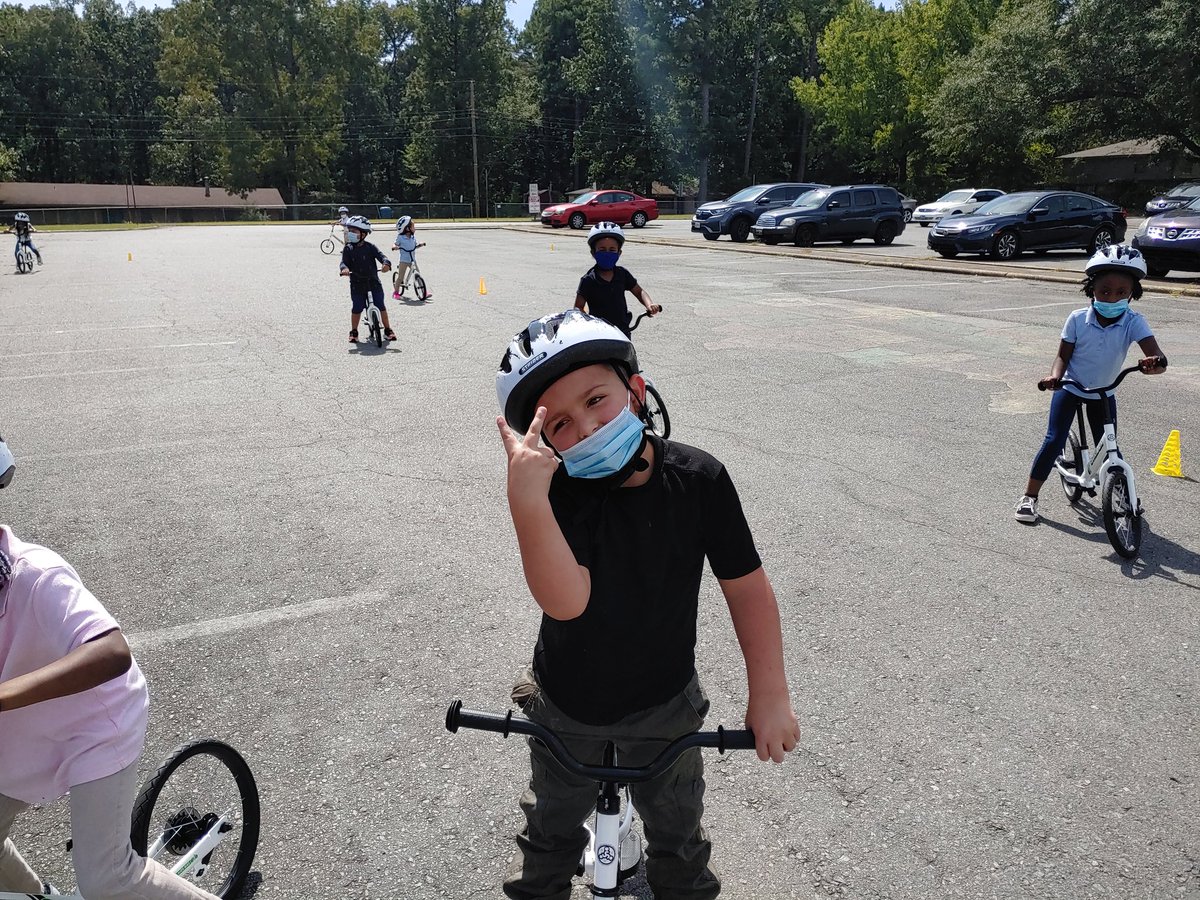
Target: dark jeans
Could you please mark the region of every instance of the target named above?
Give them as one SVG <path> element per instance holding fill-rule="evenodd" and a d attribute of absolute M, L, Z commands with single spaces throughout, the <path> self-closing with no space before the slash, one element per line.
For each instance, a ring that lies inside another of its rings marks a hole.
<path fill-rule="evenodd" d="M 569 900 L 572 882 L 588 839 L 583 824 L 594 812 L 599 786 L 566 773 L 540 744 L 530 738 L 532 777 L 520 803 L 528 824 L 517 838 L 518 851 L 503 885 L 504 893 L 514 900 Z M 703 761 L 698 747 L 685 752 L 671 769 L 658 779 L 632 786 L 633 804 L 643 824 L 646 841 L 646 876 L 657 900 L 710 900 L 720 893 L 720 879 L 709 863 L 711 847 L 700 821 L 703 809 Z M 666 703 L 626 717 L 609 726 L 591 726 L 573 720 L 556 707 L 537 686 L 528 670 L 513 689 L 514 698 L 526 696 L 525 715 L 562 735 L 569 750 L 582 762 L 600 765 L 606 740 L 616 743 L 618 764 L 636 766 L 647 765 L 672 739 L 699 729 L 710 705 L 695 676 L 682 693 Z"/>
<path fill-rule="evenodd" d="M 375 305 L 381 310 L 386 309 L 384 302 L 384 293 L 381 281 L 377 277 L 373 283 L 359 283 L 351 282 L 352 313 L 360 314 L 365 310 L 368 300 L 368 293 L 373 297 Z"/>
<path fill-rule="evenodd" d="M 1115 396 L 1094 400 L 1086 400 L 1065 389 L 1054 391 L 1051 402 L 1048 429 L 1042 446 L 1034 460 L 1030 477 L 1039 481 L 1045 481 L 1053 470 L 1055 461 L 1065 447 L 1068 435 L 1080 404 L 1086 407 L 1086 417 L 1093 439 L 1093 445 L 1098 444 L 1104 432 L 1104 404 L 1107 404 L 1115 429 L 1116 423 L 1116 407 Z"/>

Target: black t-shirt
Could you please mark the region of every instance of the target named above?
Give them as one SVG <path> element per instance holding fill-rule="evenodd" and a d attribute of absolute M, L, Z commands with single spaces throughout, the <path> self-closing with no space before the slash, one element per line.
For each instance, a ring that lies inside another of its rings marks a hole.
<path fill-rule="evenodd" d="M 534 661 L 538 681 L 553 702 L 574 719 L 593 725 L 608 725 L 629 714 L 663 703 L 682 691 L 694 673 L 698 596 L 705 556 L 718 579 L 734 579 L 755 571 L 761 564 L 735 488 L 723 465 L 704 451 L 651 436 L 656 464 L 647 483 L 637 487 L 604 487 L 586 479 L 570 478 L 561 466 L 552 480 L 549 497 L 556 519 L 579 564 L 590 570 L 592 595 L 583 614 L 565 622 L 543 615 Z"/>
<path fill-rule="evenodd" d="M 639 285 L 636 279 L 626 268 L 618 266 L 613 269 L 613 278 L 609 282 L 600 276 L 598 268 L 594 267 L 581 278 L 577 293 L 587 301 L 587 310 L 590 315 L 604 319 L 619 328 L 626 336 L 630 335 L 631 314 L 624 294 Z"/>
<path fill-rule="evenodd" d="M 356 285 L 371 285 L 380 283 L 376 262 L 383 263 L 389 263 L 388 258 L 371 242 L 364 240 L 355 243 L 347 243 L 343 248 L 341 260 L 341 265 L 347 267 L 350 271 L 350 281 Z"/>

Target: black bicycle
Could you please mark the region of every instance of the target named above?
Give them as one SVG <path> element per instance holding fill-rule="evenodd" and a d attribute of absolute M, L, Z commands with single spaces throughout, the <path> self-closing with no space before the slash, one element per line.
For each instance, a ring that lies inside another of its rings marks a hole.
<path fill-rule="evenodd" d="M 669 415 L 662 397 L 653 384 L 648 374 L 644 370 L 640 372 L 646 384 L 646 391 L 645 402 L 640 413 L 640 418 L 647 423 L 653 433 L 664 439 L 669 438 L 671 427 Z M 630 327 L 630 332 L 635 331 L 642 320 L 650 316 L 650 312 L 644 312 L 635 319 Z"/>

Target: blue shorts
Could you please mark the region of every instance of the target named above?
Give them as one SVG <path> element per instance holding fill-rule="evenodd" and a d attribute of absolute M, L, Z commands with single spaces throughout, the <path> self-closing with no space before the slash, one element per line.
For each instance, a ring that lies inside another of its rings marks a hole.
<path fill-rule="evenodd" d="M 352 303 L 352 313 L 361 314 L 366 308 L 368 300 L 368 292 L 370 293 L 376 306 L 381 310 L 385 310 L 383 286 L 378 278 L 373 283 L 363 284 L 356 284 L 352 281 L 350 287 Z"/>

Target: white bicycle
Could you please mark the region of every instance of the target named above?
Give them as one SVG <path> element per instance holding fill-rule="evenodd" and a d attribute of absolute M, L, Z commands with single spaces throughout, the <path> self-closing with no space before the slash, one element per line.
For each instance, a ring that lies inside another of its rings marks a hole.
<path fill-rule="evenodd" d="M 32 272 L 34 267 L 34 256 L 28 242 L 19 242 L 16 252 L 16 260 L 18 272 L 22 274 Z"/>
<path fill-rule="evenodd" d="M 412 261 L 408 266 L 405 276 L 401 281 L 398 267 L 393 274 L 393 281 L 394 291 L 403 297 L 410 288 L 417 300 L 424 302 L 428 300 L 430 296 L 426 283 L 419 270 L 414 251 L 412 255 Z M 425 243 L 417 243 L 418 248 L 425 246 Z"/>
<path fill-rule="evenodd" d="M 224 900 L 237 897 L 249 873 L 257 848 L 260 830 L 260 806 L 258 790 L 250 768 L 238 752 L 225 743 L 211 739 L 192 741 L 176 749 L 143 786 L 134 805 L 131 827 L 131 841 L 135 852 L 162 864 L 172 872 Z M 39 900 L 44 895 L 0 892 L 0 900 Z M 80 895 L 73 894 L 64 896 L 81 900 Z"/>
<path fill-rule="evenodd" d="M 1110 542 L 1117 553 L 1124 558 L 1136 557 L 1141 544 L 1143 507 L 1136 491 L 1133 469 L 1124 459 L 1117 444 L 1115 428 L 1107 403 L 1104 403 L 1103 435 L 1094 451 L 1088 447 L 1083 405 L 1077 409 L 1077 424 L 1069 434 L 1067 445 L 1055 464 L 1066 497 L 1072 505 L 1077 503 L 1085 490 L 1092 498 L 1100 488 L 1104 524 Z M 1088 388 L 1070 379 L 1061 379 L 1058 385 L 1072 384 L 1089 394 L 1105 393 L 1115 389 L 1129 373 L 1141 371 L 1140 365 L 1123 369 L 1111 385 L 1101 388 Z M 1161 367 L 1166 367 L 1166 358 L 1159 357 Z M 1047 389 L 1039 384 L 1039 390 Z"/>
<path fill-rule="evenodd" d="M 693 747 L 715 748 L 721 753 L 734 749 L 755 749 L 754 734 L 748 730 L 725 730 L 722 726 L 711 732 L 694 732 L 674 740 L 646 767 L 623 767 L 616 764 L 614 743 L 609 742 L 605 748 L 603 765 L 587 765 L 579 762 L 570 752 L 557 734 L 544 726 L 508 711 L 504 716 L 463 709 L 461 700 L 454 700 L 447 713 L 446 728 L 454 734 L 461 727 L 497 732 L 508 738 L 510 733 L 525 734 L 541 743 L 566 772 L 599 783 L 594 826 L 585 823 L 589 836 L 577 874 L 588 878 L 590 891 L 595 897 L 617 897 L 618 885 L 636 872 L 643 858 L 641 835 L 633 828 L 635 816 L 628 785 L 652 780 L 667 772 L 683 752 Z"/>

